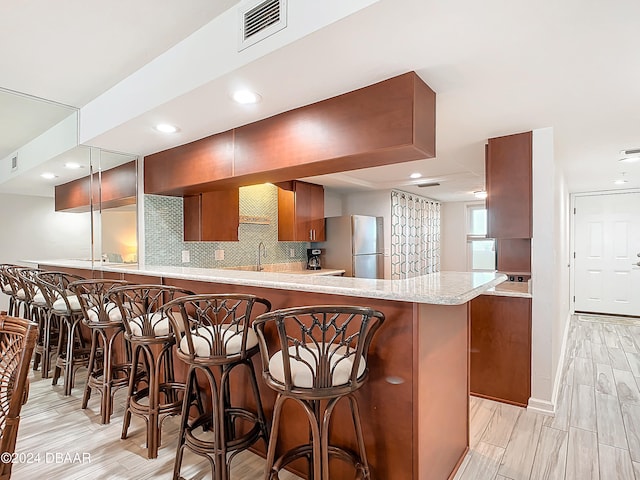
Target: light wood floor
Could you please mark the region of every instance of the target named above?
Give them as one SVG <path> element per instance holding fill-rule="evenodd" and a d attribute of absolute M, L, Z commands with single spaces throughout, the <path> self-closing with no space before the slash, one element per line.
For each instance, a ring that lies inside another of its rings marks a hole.
<path fill-rule="evenodd" d="M 563 479 L 640 480 L 640 321 L 583 316 L 572 319 L 557 415 L 553 417 L 533 413 L 521 408 L 471 397 L 470 451 L 454 480 Z M 47 480 L 98 479 L 171 479 L 175 454 L 178 418 L 170 418 L 165 423 L 159 457 L 153 460 L 146 459 L 144 424 L 141 419 L 133 418 L 128 440 L 120 440 L 124 398 L 124 390 L 117 393 L 114 414 L 110 425 L 99 425 L 98 398 L 91 399 L 88 410 L 80 410 L 83 381 L 81 369 L 71 397 L 63 397 L 62 386 L 51 387 L 50 380 L 41 380 L 38 371 L 32 379 L 29 401 L 24 407 L 16 451 L 31 463 L 14 463 L 13 480 L 29 480 L 40 477 Z M 248 452 L 233 461 L 232 480 L 257 480 L 262 478 L 263 459 Z M 185 478 L 200 479 L 211 478 L 208 463 L 187 451 L 181 472 Z M 296 476 L 283 472 L 280 480 L 297 480 Z M 373 480 L 412 480 L 395 478 Z"/>
<path fill-rule="evenodd" d="M 556 417 L 545 416 L 505 404 L 472 398 L 471 404 L 470 451 L 454 480 L 537 480 L 542 479 L 591 480 L 640 480 L 640 326 L 640 320 L 582 315 L 574 317 L 570 326 L 564 370 Z"/>

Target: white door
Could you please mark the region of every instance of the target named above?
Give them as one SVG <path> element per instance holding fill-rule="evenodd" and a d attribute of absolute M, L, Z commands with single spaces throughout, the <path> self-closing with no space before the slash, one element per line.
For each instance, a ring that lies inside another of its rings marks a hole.
<path fill-rule="evenodd" d="M 640 316 L 640 193 L 618 193 L 575 197 L 575 311 L 607 314 Z"/>

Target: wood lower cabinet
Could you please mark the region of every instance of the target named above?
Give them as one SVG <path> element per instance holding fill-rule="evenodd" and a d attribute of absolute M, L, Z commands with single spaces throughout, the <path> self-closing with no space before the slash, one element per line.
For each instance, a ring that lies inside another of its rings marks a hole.
<path fill-rule="evenodd" d="M 522 406 L 527 406 L 531 391 L 531 299 L 527 298 L 487 295 L 482 295 L 470 301 L 471 334 L 470 371 L 470 392 L 475 395 Z"/>
<path fill-rule="evenodd" d="M 531 131 L 517 134 L 489 139 L 486 151 L 486 189 L 488 195 L 486 201 L 488 216 L 488 228 L 487 237 L 492 238 L 532 238 L 532 147 L 533 135 Z"/>
<path fill-rule="evenodd" d="M 324 186 L 294 180 L 294 181 L 278 183 L 278 241 L 325 241 L 324 217 Z"/>
<path fill-rule="evenodd" d="M 183 204 L 184 222 L 184 241 L 238 241 L 239 213 L 239 188 L 207 192 L 196 195 L 185 196 Z"/>

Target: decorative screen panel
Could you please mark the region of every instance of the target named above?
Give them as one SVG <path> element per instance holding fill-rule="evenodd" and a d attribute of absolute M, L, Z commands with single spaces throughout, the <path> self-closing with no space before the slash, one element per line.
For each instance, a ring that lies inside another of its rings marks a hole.
<path fill-rule="evenodd" d="M 401 191 L 391 190 L 391 223 L 392 227 L 391 236 L 391 279 L 404 279 L 440 271 L 440 203 L 427 198 Z"/>

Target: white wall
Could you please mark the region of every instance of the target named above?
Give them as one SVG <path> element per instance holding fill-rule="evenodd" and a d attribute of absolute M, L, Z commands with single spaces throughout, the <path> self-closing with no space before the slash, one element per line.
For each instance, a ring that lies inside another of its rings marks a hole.
<path fill-rule="evenodd" d="M 569 231 L 567 218 L 569 206 L 569 198 L 564 180 L 554 161 L 553 140 L 553 128 L 533 130 L 533 228 L 532 251 L 532 391 L 528 407 L 544 411 L 553 411 L 559 383 L 559 374 L 564 347 L 565 334 L 570 312 L 569 307 Z"/>
<path fill-rule="evenodd" d="M 325 189 L 324 198 L 324 216 L 326 217 L 343 216 L 343 210 L 344 196 L 330 190 Z"/>
<path fill-rule="evenodd" d="M 54 198 L 32 196 L 0 194 L 0 217 L 4 232 L 0 237 L 0 263 L 13 263 L 22 264 L 27 261 L 62 258 L 90 258 L 90 213 L 70 213 L 54 212 Z M 6 310 L 8 304 L 6 295 L 0 298 L 0 310 Z"/>
<path fill-rule="evenodd" d="M 471 203 L 467 202 L 447 202 L 441 204 L 441 271 L 467 271 L 467 261 L 468 249 L 466 238 L 467 206 Z"/>

